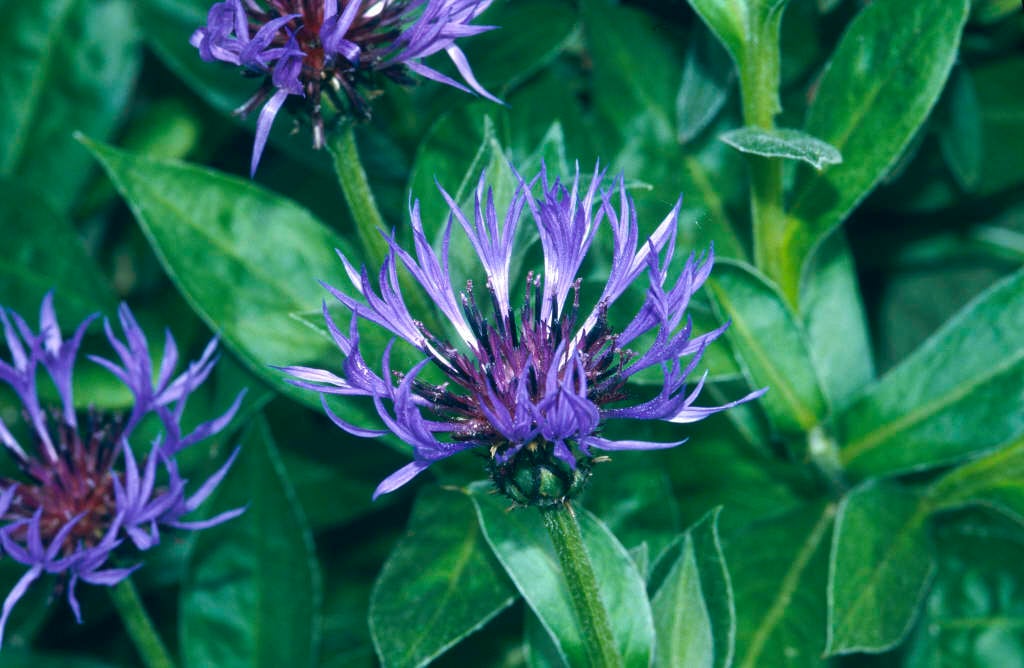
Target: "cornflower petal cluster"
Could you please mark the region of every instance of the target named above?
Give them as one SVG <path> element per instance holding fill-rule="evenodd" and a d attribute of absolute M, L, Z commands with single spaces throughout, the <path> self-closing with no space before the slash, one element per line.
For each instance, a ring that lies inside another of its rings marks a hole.
<path fill-rule="evenodd" d="M 65 587 L 69 604 L 79 622 L 82 615 L 75 591 L 78 581 L 105 586 L 115 586 L 142 564 L 111 565 L 130 545 L 140 553 L 160 543 L 160 528 L 201 529 L 236 517 L 242 509 L 232 510 L 206 521 L 192 522 L 183 519 L 204 501 L 226 474 L 238 451 L 190 497 L 186 495 L 187 480 L 181 476 L 173 457 L 184 448 L 223 430 L 238 410 L 244 391 L 224 414 L 185 433 L 180 424 L 187 399 L 210 374 L 216 362 L 216 342 L 211 342 L 199 359 L 175 376 L 179 353 L 171 333 L 166 334 L 162 360 L 155 365 L 145 336 L 126 304 L 119 307 L 118 320 L 124 339 L 120 339 L 110 321 L 105 322 L 105 334 L 118 360 L 90 356 L 90 360 L 106 368 L 131 391 L 134 401 L 127 416 L 105 415 L 92 408 L 81 414 L 76 408 L 73 391 L 73 376 L 82 339 L 96 315 L 85 319 L 67 340 L 62 336 L 50 292 L 41 303 L 38 333 L 18 314 L 0 306 L 0 321 L 10 360 L 0 358 L 0 379 L 15 392 L 23 419 L 9 423 L 0 418 L 0 442 L 17 463 L 20 476 L 0 479 L 0 555 L 28 568 L 6 597 L 0 615 L 0 644 L 11 611 L 33 582 L 46 574 L 58 576 Z M 148 418 L 154 418 L 159 431 L 141 465 L 130 444 L 138 426 Z M 44 406 L 39 385 L 43 370 L 57 390 L 57 406 Z"/>
<path fill-rule="evenodd" d="M 367 118 L 371 110 L 362 89 L 371 88 L 377 74 L 404 85 L 415 83 L 412 73 L 501 103 L 477 81 L 466 57 L 454 41 L 490 30 L 495 27 L 471 24 L 491 4 L 492 0 L 227 0 L 215 3 L 209 11 L 206 25 L 197 29 L 189 40 L 204 61 L 220 61 L 241 67 L 249 74 L 263 77 L 262 87 L 235 112 L 244 115 L 261 105 L 250 171 L 254 175 L 273 123 L 281 108 L 292 99 L 305 98 L 294 107 L 305 111 L 312 126 L 314 149 L 324 145 L 323 95 L 328 97 L 336 110 L 349 109 L 356 118 Z M 422 59 L 441 51 L 447 52 L 465 85 L 422 63 Z"/>
<path fill-rule="evenodd" d="M 519 186 L 507 209 L 500 216 L 483 174 L 476 188 L 474 215 L 466 216 L 452 197 L 442 189 L 451 211 L 438 251 L 429 244 L 417 201 L 410 207 L 413 252 L 402 249 L 393 237 L 376 280 L 339 252 L 351 284 L 349 292 L 325 284 L 326 289 L 352 316 L 344 332 L 323 303 L 326 326 L 345 359 L 340 373 L 302 366 L 282 367 L 294 385 L 321 392 L 326 412 L 339 427 L 358 436 L 395 435 L 413 447 L 414 461 L 383 480 L 374 497 L 398 489 L 435 462 L 470 448 L 487 454 L 489 473 L 501 492 L 523 505 L 551 505 L 576 495 L 588 479 L 596 451 L 643 450 L 671 447 L 682 443 L 615 439 L 603 434 L 612 420 L 653 420 L 687 424 L 762 395 L 764 388 L 721 406 L 696 406 L 705 377 L 688 389 L 687 382 L 707 348 L 729 325 L 695 336 L 685 308 L 710 274 L 713 252 L 673 262 L 680 201 L 641 245 L 635 206 L 620 175 L 609 188 L 600 188 L 605 175 L 597 168 L 584 188 L 578 168 L 571 184 L 550 180 L 545 168 L 529 183 L 519 176 Z M 455 221 L 468 238 L 482 265 L 487 302 L 479 302 L 471 279 L 456 295 L 449 266 L 449 250 Z M 411 275 L 443 317 L 455 339 L 428 328 L 408 310 L 399 282 L 399 269 Z M 329 410 L 325 395 L 370 396 L 385 429 L 372 429 L 350 424 Z M 583 271 L 598 233 L 611 234 L 609 268 L 599 293 L 584 296 Z M 511 304 L 513 259 L 527 254 L 517 241 L 538 236 L 543 257 L 542 272 L 525 272 L 520 306 Z M 379 373 L 366 362 L 358 331 L 364 323 L 383 328 L 395 337 L 383 352 Z M 393 347 L 398 339 L 415 349 L 423 358 L 406 371 L 393 369 Z M 650 370 L 661 370 L 658 390 L 644 393 L 629 381 Z M 646 283 L 646 294 L 636 309 L 620 298 L 639 283 Z M 610 322 L 611 310 L 632 312 L 617 329 Z M 585 297 L 594 305 L 587 313 L 580 307 Z"/>

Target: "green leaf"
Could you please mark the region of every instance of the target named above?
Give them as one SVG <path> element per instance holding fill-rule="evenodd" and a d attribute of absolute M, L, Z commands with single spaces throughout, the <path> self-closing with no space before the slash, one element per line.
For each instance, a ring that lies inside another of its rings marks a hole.
<path fill-rule="evenodd" d="M 841 459 L 847 472 L 859 476 L 885 475 L 939 466 L 1000 445 L 1024 431 L 1024 416 L 1019 409 L 1024 402 L 1024 386 L 1020 382 L 1024 368 L 1024 340 L 1019 323 L 1024 322 L 1024 272 L 1018 272 L 979 295 L 899 365 L 849 404 L 835 419 L 835 432 L 841 445 Z"/>
<path fill-rule="evenodd" d="M 0 262 L 0 293 L 3 297 L 3 305 L 18 312 L 31 321 L 46 293 L 53 289 L 56 308 L 66 328 L 98 311 L 113 313 L 117 303 L 112 287 L 85 248 L 80 237 L 69 221 L 48 204 L 43 194 L 21 182 L 0 178 L 0 218 L 3 222 L 4 252 Z"/>
<path fill-rule="evenodd" d="M 921 493 L 884 482 L 870 481 L 851 492 L 841 502 L 837 516 L 830 559 L 827 653 L 831 655 L 855 652 L 882 652 L 899 644 L 910 630 L 935 569 L 927 521 L 932 508 Z"/>
<path fill-rule="evenodd" d="M 44 196 L 57 211 L 68 211 L 88 177 L 91 164 L 88 154 L 73 139 L 72 132 L 78 130 L 103 139 L 111 135 L 126 107 L 141 61 L 141 57 L 131 3 L 126 0 L 110 0 L 98 3 L 81 0 L 40 0 L 29 2 L 6 0 L 0 2 L 6 37 L 0 44 L 0 97 L 4 102 L 0 107 L 0 176 L 15 174 L 33 184 L 45 186 Z"/>
<path fill-rule="evenodd" d="M 1019 86 L 1015 85 L 1024 74 L 1024 58 L 1014 57 L 991 62 L 972 70 L 973 78 L 982 117 L 982 154 L 981 175 L 977 182 L 977 194 L 991 194 L 1000 192 L 1024 182 L 1024 162 L 1020 158 L 1018 147 L 1024 142 L 1024 107 L 1021 103 Z"/>
<path fill-rule="evenodd" d="M 826 590 L 828 562 L 827 548 L 836 509 L 833 504 L 813 503 L 795 511 L 755 525 L 733 536 L 723 536 L 723 547 L 733 587 L 737 619 L 736 668 L 797 668 L 825 666 L 822 656 L 825 645 Z"/>
<path fill-rule="evenodd" d="M 657 635 L 655 665 L 668 667 L 683 666 L 725 668 L 732 664 L 735 638 L 735 613 L 730 580 L 720 545 L 717 526 L 720 509 L 714 509 L 687 531 L 669 554 L 670 570 L 655 588 L 653 584 L 652 608 L 656 622 Z"/>
<path fill-rule="evenodd" d="M 656 646 L 655 665 L 667 667 L 678 666 L 692 666 L 696 668 L 711 668 L 714 660 L 714 646 L 710 616 L 702 596 L 699 573 L 691 537 L 686 534 L 680 556 L 663 584 L 652 598 L 652 605 L 658 642 Z"/>
<path fill-rule="evenodd" d="M 959 186 L 968 192 L 973 192 L 980 182 L 984 157 L 983 123 L 978 96 L 969 70 L 961 66 L 955 69 L 937 111 L 939 117 L 936 129 L 942 154 Z"/>
<path fill-rule="evenodd" d="M 723 45 L 737 64 L 741 65 L 749 35 L 749 26 L 751 7 L 757 0 L 690 0 L 690 4 Z"/>
<path fill-rule="evenodd" d="M 319 409 L 319 395 L 296 388 L 285 382 L 285 375 L 268 365 L 306 364 L 335 366 L 340 360 L 327 333 L 303 322 L 302 314 L 319 313 L 322 301 L 328 296 L 317 281 L 343 285 L 343 269 L 333 249 L 337 248 L 354 258 L 345 241 L 314 218 L 307 210 L 250 182 L 186 164 L 134 156 L 100 144 L 86 141 L 130 207 L 164 268 L 190 305 L 254 372 L 280 392 Z M 337 404 L 340 410 L 371 414 L 371 408 L 348 400 Z"/>
<path fill-rule="evenodd" d="M 768 130 L 757 127 L 742 127 L 719 136 L 722 141 L 742 152 L 772 158 L 784 158 L 802 161 L 811 165 L 818 171 L 827 166 L 842 163 L 842 156 L 835 147 L 800 130 L 784 128 Z"/>
<path fill-rule="evenodd" d="M 809 431 L 826 414 L 827 404 L 817 378 L 804 332 L 777 289 L 748 265 L 727 260 L 717 262 L 707 284 L 723 320 L 732 320 L 726 336 L 755 387 L 767 386 L 769 390 L 759 401 L 777 430 L 788 433 Z"/>
<path fill-rule="evenodd" d="M 727 53 L 703 24 L 695 24 L 686 55 L 681 82 L 676 97 L 676 131 L 677 141 L 682 144 L 694 139 L 706 128 L 726 103 L 736 73 Z"/>
<path fill-rule="evenodd" d="M 828 64 L 810 108 L 804 131 L 834 146 L 845 158 L 844 163 L 821 172 L 802 171 L 794 186 L 789 212 L 798 231 L 789 250 L 798 257 L 806 257 L 830 231 L 840 224 L 896 162 L 937 101 L 957 53 L 961 30 L 966 20 L 969 4 L 966 0 L 953 0 L 936 4 L 930 0 L 878 0 L 865 7 L 850 24 Z"/>
<path fill-rule="evenodd" d="M 940 556 L 938 573 L 924 607 L 923 615 L 907 647 L 903 667 L 908 668 L 1018 668 L 1024 665 L 1024 582 L 1020 565 L 1024 560 L 1024 542 L 1019 531 L 1011 532 L 997 525 L 987 526 L 969 516 L 940 531 Z"/>
<path fill-rule="evenodd" d="M 600 518 L 628 549 L 646 542 L 652 554 L 656 555 L 677 537 L 681 528 L 678 505 L 660 453 L 617 453 L 610 465 L 615 468 L 614 472 L 601 466 L 588 484 L 582 499 L 584 505 Z"/>
<path fill-rule="evenodd" d="M 823 389 L 833 407 L 842 407 L 859 391 L 876 377 L 871 340 L 852 254 L 843 234 L 837 233 L 830 236 L 814 256 L 801 288 L 800 305 L 812 358 Z"/>
<path fill-rule="evenodd" d="M 406 534 L 396 546 L 377 579 L 370 604 L 369 621 L 375 645 L 383 666 L 424 666 L 482 626 L 517 599 L 517 593 L 491 552 L 481 533 L 472 502 L 464 494 L 427 488 L 419 497 L 414 507 Z"/>
<path fill-rule="evenodd" d="M 490 493 L 491 483 L 476 483 L 468 491 L 476 507 L 478 518 L 488 543 L 517 588 L 559 647 L 562 656 L 570 666 L 586 666 L 587 657 L 577 625 L 569 593 L 554 550 L 538 511 L 531 508 L 508 510 L 508 501 Z M 581 531 L 595 571 L 602 600 L 609 613 L 617 647 L 627 666 L 649 664 L 654 642 L 654 626 L 643 580 L 629 554 L 602 522 L 588 512 L 577 508 Z"/>
<path fill-rule="evenodd" d="M 953 508 L 967 504 L 980 504 L 993 507 L 1006 513 L 1017 521 L 1024 522 L 1024 439 L 1020 438 L 993 452 L 954 469 L 932 484 L 929 494 L 940 509 Z"/>
<path fill-rule="evenodd" d="M 199 534 L 181 593 L 181 651 L 187 666 L 247 667 L 314 666 L 320 635 L 321 582 L 312 537 L 264 420 L 258 417 L 243 438 L 239 458 L 209 503 L 215 513 L 244 505 L 247 511 L 240 517 Z"/>

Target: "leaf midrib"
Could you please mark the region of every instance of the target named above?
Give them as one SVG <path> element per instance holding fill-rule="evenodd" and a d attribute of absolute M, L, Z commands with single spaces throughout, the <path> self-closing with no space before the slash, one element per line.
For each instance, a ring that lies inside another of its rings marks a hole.
<path fill-rule="evenodd" d="M 757 668 L 758 661 L 770 634 L 782 619 L 787 604 L 796 590 L 802 577 L 825 535 L 837 510 L 835 503 L 829 503 L 823 510 L 822 515 L 809 534 L 782 580 L 778 592 L 752 638 L 748 652 L 739 668 Z"/>
<path fill-rule="evenodd" d="M 1021 346 L 1014 355 L 1009 356 L 1001 364 L 991 367 L 988 373 L 983 373 L 975 377 L 973 381 L 955 384 L 948 392 L 928 402 L 856 440 L 847 443 L 840 451 L 840 457 L 844 465 L 848 465 L 880 444 L 889 441 L 893 436 L 914 426 L 947 408 L 970 394 L 999 375 L 1012 370 L 1014 366 L 1024 360 L 1024 346 Z"/>

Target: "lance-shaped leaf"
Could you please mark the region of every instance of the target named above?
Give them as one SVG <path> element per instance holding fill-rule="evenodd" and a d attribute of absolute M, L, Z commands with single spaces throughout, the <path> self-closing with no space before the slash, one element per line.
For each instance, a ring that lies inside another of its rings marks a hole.
<path fill-rule="evenodd" d="M 783 128 L 769 130 L 756 127 L 742 127 L 719 136 L 722 141 L 742 152 L 772 158 L 785 158 L 806 162 L 817 170 L 821 170 L 827 166 L 842 163 L 842 156 L 835 147 L 800 130 Z"/>
<path fill-rule="evenodd" d="M 884 475 L 939 466 L 991 449 L 1024 432 L 1024 382 L 1024 338 L 1021 334 L 1021 324 L 1024 320 L 1024 270 L 998 283 L 972 301 L 904 361 L 858 397 L 835 417 L 835 432 L 841 445 L 840 457 L 847 472 L 860 476 Z"/>
<path fill-rule="evenodd" d="M 803 258 L 832 230 L 841 223 L 896 162 L 930 112 L 939 97 L 957 54 L 961 31 L 968 14 L 968 0 L 951 0 L 939 3 L 928 0 L 878 0 L 867 5 L 851 23 L 828 64 L 814 97 L 804 130 L 838 149 L 848 160 L 821 172 L 802 171 L 794 187 L 790 213 L 797 234 L 790 251 Z"/>
<path fill-rule="evenodd" d="M 953 508 L 967 504 L 979 504 L 993 507 L 1024 523 L 1024 438 L 1017 438 L 1011 443 L 991 453 L 958 467 L 933 483 L 929 493 L 939 508 Z"/>
<path fill-rule="evenodd" d="M 875 378 L 875 367 L 869 332 L 852 253 L 844 235 L 838 233 L 830 236 L 813 259 L 813 264 L 803 284 L 800 298 L 801 312 L 812 356 L 824 391 L 833 407 L 841 407 Z"/>
<path fill-rule="evenodd" d="M 935 568 L 927 520 L 932 508 L 923 494 L 888 483 L 870 481 L 846 495 L 839 507 L 831 550 L 828 593 L 828 653 L 881 652 L 896 646 L 909 631 L 917 614 Z"/>
<path fill-rule="evenodd" d="M 342 285 L 346 279 L 335 249 L 340 249 L 350 258 L 357 258 L 342 238 L 318 221 L 310 212 L 291 201 L 244 180 L 178 162 L 148 159 L 85 140 L 129 205 L 163 267 L 190 305 L 253 372 L 279 391 L 320 410 L 319 394 L 293 387 L 285 381 L 285 375 L 270 366 L 299 364 L 340 369 L 341 359 L 325 329 L 310 326 L 307 315 L 320 312 L 322 302 L 334 303 L 318 281 Z M 357 424 L 375 425 L 376 415 L 368 403 L 341 400 L 331 405 L 343 418 Z M 346 313 L 341 308 L 332 310 L 342 330 L 347 331 Z M 364 339 L 376 335 L 376 330 L 368 327 Z"/>
<path fill-rule="evenodd" d="M 490 482 L 471 485 L 469 490 L 487 541 L 517 588 L 558 646 L 563 659 L 572 667 L 587 665 L 587 654 L 578 627 L 569 592 L 554 549 L 538 511 L 532 508 L 508 510 L 508 501 L 490 493 L 492 486 Z M 625 665 L 648 666 L 654 649 L 654 623 L 643 580 L 629 554 L 600 520 L 582 509 L 576 509 L 584 541 L 593 565 L 602 601 L 608 611 L 615 642 Z"/>
<path fill-rule="evenodd" d="M 735 613 L 731 585 L 719 539 L 717 526 L 720 508 L 712 511 L 682 535 L 661 560 L 651 581 L 652 602 L 657 634 L 655 665 L 670 668 L 677 666 L 692 666 L 696 668 L 725 668 L 731 665 L 735 639 Z M 656 572 L 668 568 L 667 574 Z"/>
<path fill-rule="evenodd" d="M 828 570 L 828 547 L 836 508 L 834 504 L 815 503 L 754 525 L 732 536 L 723 536 L 723 545 L 734 593 L 737 618 L 737 639 L 734 665 L 738 668 L 810 668 L 826 665 L 822 657 L 825 644 L 826 589 Z"/>
<path fill-rule="evenodd" d="M 263 668 L 286 666 L 297 668 L 314 667 L 320 635 L 321 580 L 311 533 L 273 443 L 266 421 L 260 418 L 248 429 L 242 441 L 242 452 L 215 495 L 212 504 L 218 512 L 245 505 L 245 514 L 199 535 L 193 550 L 181 594 L 181 650 L 188 668 L 209 666 Z"/>
<path fill-rule="evenodd" d="M 708 281 L 711 296 L 723 319 L 732 321 L 725 335 L 755 386 L 766 386 L 770 389 L 759 401 L 776 429 L 784 433 L 807 432 L 825 415 L 827 408 L 803 330 L 777 289 L 747 265 L 730 261 L 719 261 Z"/>
<path fill-rule="evenodd" d="M 517 599 L 517 592 L 492 554 L 480 530 L 472 502 L 462 493 L 427 489 L 418 499 L 409 522 L 407 533 L 397 545 L 381 571 L 371 598 L 369 617 L 371 631 L 382 665 L 389 667 L 423 666 L 476 630 Z"/>

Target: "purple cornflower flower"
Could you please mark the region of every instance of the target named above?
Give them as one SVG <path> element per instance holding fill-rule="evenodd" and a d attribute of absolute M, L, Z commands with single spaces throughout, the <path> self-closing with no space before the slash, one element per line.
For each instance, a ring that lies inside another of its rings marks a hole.
<path fill-rule="evenodd" d="M 352 315 L 346 334 L 323 306 L 326 325 L 345 358 L 341 376 L 322 369 L 295 366 L 282 368 L 297 386 L 329 394 L 370 396 L 386 429 L 369 429 L 346 423 L 322 402 L 328 415 L 339 427 L 358 436 L 379 436 L 391 432 L 413 447 L 414 461 L 386 478 L 376 489 L 375 497 L 399 488 L 435 462 L 472 447 L 488 454 L 488 470 L 499 489 L 519 504 L 550 505 L 575 495 L 589 476 L 594 450 L 642 450 L 671 447 L 682 443 L 610 439 L 602 435 L 602 426 L 611 420 L 657 420 L 687 424 L 762 395 L 763 388 L 719 407 L 694 406 L 705 379 L 688 392 L 685 383 L 704 351 L 729 325 L 695 337 L 684 313 L 691 297 L 710 275 L 712 253 L 672 263 L 680 201 L 639 248 L 636 210 L 620 176 L 610 190 L 598 190 L 604 174 L 596 170 L 588 187 L 581 188 L 579 170 L 570 186 L 549 179 L 544 168 L 535 180 L 521 183 L 501 219 L 482 175 L 475 192 L 475 217 L 466 217 L 451 196 L 442 189 L 451 211 L 438 253 L 427 240 L 417 202 L 410 207 L 414 252 L 405 251 L 392 238 L 375 286 L 365 266 L 360 272 L 339 252 L 355 293 L 323 285 Z M 369 366 L 360 347 L 360 320 L 382 327 L 420 352 L 423 359 L 403 373 L 392 368 L 393 339 L 383 353 L 380 374 Z M 487 305 L 479 303 L 473 280 L 455 295 L 448 258 L 453 220 L 463 229 L 482 263 Z M 399 265 L 419 283 L 457 337 L 455 344 L 439 331 L 431 331 L 408 310 L 400 288 Z M 611 235 L 610 267 L 599 294 L 584 295 L 582 268 L 597 233 L 604 226 Z M 514 307 L 510 298 L 512 259 L 526 256 L 527 248 L 516 247 L 517 231 L 522 239 L 539 234 L 544 273 L 526 272 L 521 306 Z M 645 275 L 648 290 L 641 306 L 618 329 L 609 322 L 609 313 L 627 289 Z M 637 373 L 660 368 L 660 387 L 642 398 L 628 383 Z M 523 216 L 531 218 L 535 229 L 519 229 Z M 588 313 L 580 308 L 585 295 L 593 307 Z"/>
<path fill-rule="evenodd" d="M 42 301 L 38 334 L 17 314 L 0 306 L 0 322 L 10 355 L 10 363 L 0 359 L 0 380 L 10 386 L 20 401 L 25 424 L 12 429 L 0 418 L 0 440 L 23 474 L 18 479 L 0 479 L 0 554 L 29 568 L 5 598 L 0 619 L 0 645 L 10 611 L 32 583 L 44 574 L 59 575 L 66 587 L 68 601 L 78 621 L 82 618 L 75 590 L 78 581 L 113 587 L 141 564 L 124 567 L 107 566 L 113 551 L 129 541 L 141 552 L 159 543 L 159 526 L 199 530 L 236 517 L 242 509 L 231 510 L 205 521 L 189 522 L 182 519 L 205 499 L 224 476 L 238 451 L 190 497 L 185 497 L 186 480 L 179 475 L 173 456 L 183 448 L 222 430 L 235 415 L 244 393 L 240 394 L 227 412 L 183 435 L 180 423 L 185 401 L 213 370 L 215 342 L 211 342 L 200 359 L 174 378 L 179 353 L 168 331 L 159 368 L 155 370 L 145 337 L 126 304 L 117 312 L 125 341 L 119 340 L 109 322 L 105 323 L 106 335 L 121 363 L 93 356 L 89 359 L 106 367 L 131 390 L 135 400 L 131 412 L 123 419 L 90 410 L 81 416 L 74 407 L 72 380 L 78 351 L 85 332 L 96 316 L 88 317 L 66 341 L 58 325 L 51 292 Z M 153 415 L 163 428 L 152 444 L 141 469 L 128 441 L 145 417 Z M 46 371 L 57 391 L 60 406 L 49 409 L 40 402 L 37 383 L 39 366 Z"/>
<path fill-rule="evenodd" d="M 471 25 L 472 21 L 489 6 L 493 0 L 227 0 L 215 3 L 208 13 L 207 25 L 196 30 L 190 40 L 203 60 L 228 62 L 265 79 L 259 91 L 235 112 L 244 115 L 261 105 L 250 171 L 254 174 L 275 117 L 290 96 L 304 97 L 304 109 L 312 125 L 314 149 L 324 145 L 322 94 L 326 94 L 337 111 L 348 107 L 356 118 L 369 118 L 370 108 L 359 88 L 371 86 L 377 73 L 403 85 L 415 83 L 409 72 L 500 102 L 478 83 L 462 50 L 455 44 L 455 40 L 488 31 L 495 27 Z M 451 58 L 465 85 L 423 64 L 421 59 L 443 50 Z"/>

